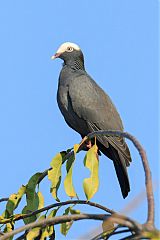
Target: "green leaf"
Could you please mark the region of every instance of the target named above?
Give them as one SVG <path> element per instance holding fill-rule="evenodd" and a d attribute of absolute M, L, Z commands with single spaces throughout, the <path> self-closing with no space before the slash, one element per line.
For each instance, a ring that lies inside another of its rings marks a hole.
<path fill-rule="evenodd" d="M 38 183 L 38 181 L 40 177 L 43 174 L 39 172 L 35 174 L 30 178 L 30 179 L 26 187 L 26 195 L 27 205 L 30 210 L 37 210 L 33 207 L 35 206 L 34 201 L 36 193 L 35 190 Z"/>
<path fill-rule="evenodd" d="M 5 214 L 4 214 L 6 219 L 7 218 L 8 218 L 13 215 L 14 210 L 18 207 L 18 205 L 21 200 L 21 199 L 25 192 L 26 188 L 27 187 L 22 185 L 20 189 L 19 189 L 17 194 L 11 194 L 7 203 L 6 206 Z"/>
<path fill-rule="evenodd" d="M 34 198 L 32 205 L 28 205 L 23 208 L 22 213 L 23 214 L 27 214 L 32 212 L 38 209 L 39 203 L 39 199 L 37 193 L 35 193 Z M 28 224 L 32 222 L 36 221 L 38 214 L 37 216 L 35 215 L 32 216 L 27 218 L 24 218 L 23 220 L 25 224 Z"/>
<path fill-rule="evenodd" d="M 51 186 L 50 191 L 52 195 L 55 199 L 56 201 L 60 201 L 57 196 L 57 192 L 61 182 L 61 170 L 63 158 L 65 155 L 64 151 L 59 153 L 52 159 L 50 166 L 51 164 L 52 169 L 48 171 L 48 178 L 51 182 Z"/>
<path fill-rule="evenodd" d="M 99 184 L 99 179 L 98 174 L 99 164 L 98 155 L 97 153 L 98 149 L 96 145 L 93 145 L 88 151 L 86 154 L 84 161 L 84 166 L 88 168 L 90 171 L 90 177 L 85 179 L 84 178 L 83 186 L 84 190 L 87 200 L 90 200 L 94 195 L 97 192 Z"/>
<path fill-rule="evenodd" d="M 27 205 L 23 208 L 22 212 L 23 214 L 27 214 L 34 211 L 38 209 L 40 203 L 38 202 L 41 201 L 42 201 L 39 197 L 36 191 L 35 192 L 40 176 L 43 174 L 38 172 L 38 173 L 35 174 L 30 178 L 28 183 L 26 187 L 26 197 Z M 26 218 L 23 219 L 24 223 L 27 224 L 36 221 L 37 217 L 35 214 L 34 216 L 33 216 Z"/>

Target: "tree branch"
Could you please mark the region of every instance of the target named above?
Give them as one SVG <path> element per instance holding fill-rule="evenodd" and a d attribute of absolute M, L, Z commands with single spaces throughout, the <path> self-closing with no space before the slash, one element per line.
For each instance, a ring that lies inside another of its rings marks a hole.
<path fill-rule="evenodd" d="M 2 198 L 1 197 L 0 202 L 7 201 L 10 199 L 8 198 Z"/>
<path fill-rule="evenodd" d="M 46 226 L 55 225 L 66 222 L 75 221 L 86 219 L 100 220 L 102 221 L 106 219 L 108 215 L 104 214 L 76 214 L 72 215 L 67 215 L 59 216 L 42 220 L 28 224 L 3 235 L 0 239 L 1 240 L 9 239 L 11 237 L 21 232 L 37 227 L 42 227 L 42 228 Z"/>
<path fill-rule="evenodd" d="M 126 132 L 109 130 L 107 131 L 100 130 L 102 131 L 96 131 L 87 135 L 88 139 L 94 138 L 96 136 L 102 135 L 117 136 L 124 137 L 132 141 L 134 145 L 137 149 L 141 157 L 142 162 L 145 174 L 145 181 L 147 197 L 148 209 L 146 225 L 146 228 L 150 228 L 152 230 L 154 227 L 154 199 L 152 182 L 151 173 L 145 150 L 143 148 L 139 142 L 135 137 L 128 133 Z"/>
<path fill-rule="evenodd" d="M 86 219 L 99 220 L 103 221 L 109 219 L 113 221 L 114 223 L 119 224 L 122 226 L 127 227 L 132 230 L 133 228 L 134 230 L 134 224 L 133 226 L 132 222 L 128 221 L 126 217 L 126 219 L 121 219 L 121 218 L 117 216 L 115 217 L 105 214 L 76 214 L 72 215 L 66 215 L 49 218 L 35 222 L 31 223 L 16 229 L 10 232 L 3 235 L 0 239 L 0 240 L 4 240 L 9 238 L 19 233 L 33 228 L 38 227 L 44 228 L 45 226 L 54 225 L 55 225 L 66 222 L 75 221 Z"/>

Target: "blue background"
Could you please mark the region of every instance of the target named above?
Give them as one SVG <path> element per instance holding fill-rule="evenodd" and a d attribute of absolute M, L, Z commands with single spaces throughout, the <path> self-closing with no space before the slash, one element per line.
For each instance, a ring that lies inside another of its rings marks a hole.
<path fill-rule="evenodd" d="M 147 151 L 155 189 L 156 209 L 156 225 L 159 226 L 158 212 L 159 194 L 159 185 L 158 120 L 158 1 L 140 0 L 129 1 L 125 0 L 91 1 L 87 0 L 75 1 L 71 0 L 65 1 L 16 0 L 12 1 L 6 0 L 0 2 L 0 109 L 1 113 L 0 120 L 0 150 L 1 172 L 1 184 L 0 197 L 7 197 L 12 193 L 17 191 L 21 184 L 26 184 L 31 175 L 39 171 L 43 171 L 48 168 L 52 157 L 58 152 L 66 149 L 81 141 L 80 136 L 66 125 L 56 103 L 56 95 L 58 78 L 61 67 L 62 60 L 51 61 L 50 57 L 54 54 L 61 43 L 68 41 L 74 42 L 81 46 L 85 56 L 85 65 L 88 72 L 110 96 L 115 104 L 123 120 L 125 130 L 137 137 Z M 119 211 L 140 193 L 144 191 L 144 175 L 139 155 L 131 143 L 129 143 L 133 161 L 128 171 L 130 177 L 131 191 L 127 199 L 122 198 L 112 162 L 102 155 L 100 159 L 100 187 L 98 192 L 92 200 Z M 85 198 L 82 188 L 82 180 L 88 176 L 88 172 L 83 166 L 84 153 L 79 153 L 74 170 L 74 183 L 80 199 Z M 92 221 L 75 222 L 66 239 L 76 239 L 93 230 L 100 223 Z M 143 223 L 146 218 L 146 201 L 142 197 L 139 205 L 127 214 Z M 47 179 L 40 185 L 45 197 L 45 205 L 52 204 L 54 200 L 49 193 L 50 183 Z M 59 194 L 61 200 L 67 200 L 62 184 Z M 92 208 L 76 206 L 84 212 L 97 212 Z M 57 227 L 57 239 L 65 239 L 59 232 L 59 227 Z M 0 203 L 0 210 L 4 209 L 4 204 Z"/>

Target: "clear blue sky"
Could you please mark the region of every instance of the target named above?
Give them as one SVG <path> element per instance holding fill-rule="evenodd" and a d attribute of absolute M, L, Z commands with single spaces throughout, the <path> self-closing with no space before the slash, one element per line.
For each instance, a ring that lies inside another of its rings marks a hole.
<path fill-rule="evenodd" d="M 63 1 L 16 0 L 12 1 L 5 0 L 0 3 L 0 86 L 0 108 L 1 112 L 0 123 L 0 140 L 1 184 L 0 197 L 7 197 L 12 193 L 17 191 L 21 184 L 25 184 L 33 173 L 47 169 L 52 158 L 57 152 L 72 147 L 74 143 L 80 142 L 80 136 L 66 125 L 57 106 L 56 97 L 58 78 L 61 67 L 61 60 L 51 61 L 50 57 L 56 50 L 60 44 L 66 41 L 74 42 L 80 45 L 85 55 L 85 63 L 87 71 L 110 96 L 115 104 L 124 122 L 125 130 L 137 137 L 147 151 L 149 161 L 155 186 L 156 210 L 156 224 L 158 225 L 159 178 L 158 165 L 159 158 L 158 147 L 158 44 L 158 1 L 140 0 L 109 0 L 95 1 L 83 0 L 78 2 L 73 0 Z M 100 187 L 98 192 L 92 200 L 103 204 L 118 211 L 120 210 L 144 189 L 144 175 L 139 155 L 130 142 L 129 144 L 133 161 L 128 171 L 131 185 L 131 191 L 128 198 L 123 201 L 117 181 L 112 162 L 102 155 L 100 159 Z M 88 172 L 83 167 L 83 161 L 84 152 L 78 156 L 74 171 L 75 186 L 80 198 L 84 199 L 82 188 L 82 179 L 88 176 Z M 76 222 L 68 235 L 67 239 L 74 239 L 93 229 L 97 222 Z M 146 205 L 145 201 L 129 215 L 142 223 L 146 217 Z M 46 179 L 41 188 L 46 198 L 46 205 L 55 202 L 49 194 L 50 183 Z M 68 200 L 61 187 L 60 193 L 61 200 Z M 57 234 L 59 239 L 63 239 L 62 235 Z M 0 210 L 5 206 L 1 203 Z M 93 212 L 92 207 L 87 212 Z M 83 212 L 88 210 L 84 207 Z"/>

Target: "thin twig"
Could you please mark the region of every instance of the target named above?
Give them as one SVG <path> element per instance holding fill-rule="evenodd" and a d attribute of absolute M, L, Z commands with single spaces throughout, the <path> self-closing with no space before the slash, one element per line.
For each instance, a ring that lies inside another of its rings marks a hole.
<path fill-rule="evenodd" d="M 136 240 L 141 239 L 140 236 L 136 235 L 138 234 L 133 234 L 131 235 L 130 235 L 120 239 L 118 240 L 125 240 L 132 239 Z"/>
<path fill-rule="evenodd" d="M 68 200 L 70 201 L 60 202 L 46 206 L 47 207 L 42 208 L 30 213 L 23 215 L 20 216 L 15 219 L 15 221 L 17 221 L 21 219 L 27 218 L 40 213 L 46 211 L 50 210 L 49 209 L 61 206 L 63 206 L 71 204 L 84 204 L 95 207 L 104 211 L 111 214 L 115 214 L 119 215 L 115 211 L 108 208 L 104 206 L 97 203 L 91 202 L 92 201 L 80 200 Z"/>
<path fill-rule="evenodd" d="M 48 171 L 52 169 L 53 168 L 49 168 L 45 170 L 41 175 L 38 180 L 37 184 L 38 184 L 48 175 Z"/>
<path fill-rule="evenodd" d="M 113 232 L 110 234 L 108 235 L 110 236 L 124 233 L 128 232 L 132 232 L 131 231 L 130 229 L 123 229 L 125 230 L 121 230 Z"/>
<path fill-rule="evenodd" d="M 8 198 L 2 198 L 1 197 L 0 202 L 8 201 L 10 199 Z"/>
<path fill-rule="evenodd" d="M 154 228 L 154 199 L 152 182 L 151 173 L 145 150 L 143 148 L 139 142 L 135 137 L 128 133 L 126 132 L 109 130 L 107 131 L 100 130 L 102 131 L 96 131 L 87 135 L 88 138 L 90 139 L 95 137 L 96 136 L 102 135 L 117 136 L 124 137 L 132 141 L 134 145 L 137 149 L 141 157 L 142 162 L 145 173 L 145 181 L 147 197 L 148 208 L 146 226 L 152 229 Z"/>
<path fill-rule="evenodd" d="M 26 232 L 14 240 L 23 240 L 27 238 L 25 238 L 28 232 L 29 231 L 24 231 Z"/>
<path fill-rule="evenodd" d="M 116 230 L 119 228 L 115 228 L 113 232 L 111 233 L 106 235 L 107 239 L 108 238 L 111 236 L 124 233 L 129 232 L 131 232 L 131 230 L 129 229 L 120 230 L 116 232 Z M 97 240 L 101 239 L 105 236 L 105 232 L 101 232 L 101 233 L 91 239 L 92 240 Z"/>

